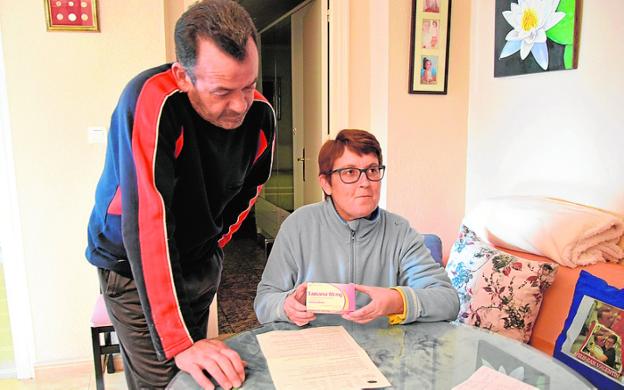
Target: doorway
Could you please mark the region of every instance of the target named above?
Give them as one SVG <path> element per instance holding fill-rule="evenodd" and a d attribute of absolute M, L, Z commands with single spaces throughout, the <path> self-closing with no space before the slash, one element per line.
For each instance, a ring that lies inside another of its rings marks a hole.
<path fill-rule="evenodd" d="M 304 3 L 260 32 L 261 74 L 261 91 L 274 107 L 278 129 L 271 178 L 266 184 L 256 204 L 256 220 L 258 233 L 269 240 L 275 237 L 283 221 L 295 208 L 322 200 L 322 193 L 317 181 L 318 171 L 316 156 L 327 133 L 328 121 L 328 84 L 323 80 L 328 80 L 328 41 L 327 0 L 311 0 Z"/>

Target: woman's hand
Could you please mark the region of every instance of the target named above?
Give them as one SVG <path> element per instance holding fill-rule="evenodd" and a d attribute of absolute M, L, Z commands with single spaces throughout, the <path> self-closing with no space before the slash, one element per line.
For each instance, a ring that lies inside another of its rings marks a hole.
<path fill-rule="evenodd" d="M 344 314 L 342 317 L 347 320 L 362 324 L 370 322 L 379 317 L 384 316 L 403 313 L 404 307 L 403 299 L 400 293 L 394 289 L 388 288 L 359 285 L 355 284 L 355 290 L 366 294 L 371 298 L 371 302 L 365 306 L 353 312 Z"/>
<path fill-rule="evenodd" d="M 303 283 L 297 287 L 295 291 L 287 297 L 284 303 L 284 310 L 289 320 L 299 326 L 303 326 L 316 319 L 315 313 L 308 312 L 305 304 L 307 288 L 307 283 Z"/>

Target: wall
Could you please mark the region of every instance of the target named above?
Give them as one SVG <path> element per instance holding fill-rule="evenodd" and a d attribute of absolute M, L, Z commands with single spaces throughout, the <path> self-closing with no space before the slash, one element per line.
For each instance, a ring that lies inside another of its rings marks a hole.
<path fill-rule="evenodd" d="M 175 27 L 178 18 L 187 8 L 184 1 L 180 0 L 163 0 L 164 11 L 165 37 L 166 62 L 173 62 L 176 60 L 174 35 Z"/>
<path fill-rule="evenodd" d="M 412 0 L 393 1 L 390 5 L 388 111 L 387 208 L 407 218 L 415 229 L 421 232 L 431 232 L 440 235 L 444 244 L 444 254 L 448 253 L 453 242 L 456 238 L 459 225 L 464 212 L 466 147 L 469 83 L 470 1 L 456 1 L 452 3 L 448 82 L 448 93 L 444 95 L 408 94 L 410 33 Z"/>
<path fill-rule="evenodd" d="M 348 70 L 349 74 L 349 93 L 348 97 L 349 105 L 349 126 L 353 128 L 370 130 L 370 91 L 371 87 L 370 82 L 370 68 L 371 64 L 370 55 L 370 42 L 368 38 L 370 26 L 369 11 L 368 3 L 361 0 L 350 0 L 349 9 L 349 54 L 350 58 Z"/>
<path fill-rule="evenodd" d="M 86 227 L 94 196 L 95 186 L 103 165 L 104 145 L 87 145 L 87 126 L 108 126 L 110 115 L 125 83 L 139 71 L 163 62 L 165 55 L 163 3 L 150 0 L 137 0 L 130 2 L 107 1 L 99 2 L 99 16 L 101 32 L 46 32 L 44 7 L 41 1 L 0 0 L 0 16 L 6 71 L 10 127 L 12 135 L 18 198 L 22 227 L 27 284 L 30 295 L 35 347 L 35 365 L 87 359 L 91 356 L 88 322 L 98 288 L 95 269 L 86 262 L 83 254 L 86 242 Z"/>
<path fill-rule="evenodd" d="M 386 208 L 407 218 L 413 227 L 422 232 L 434 232 L 443 238 L 445 254 L 449 252 L 464 212 L 466 140 L 467 134 L 470 22 L 470 1 L 454 2 L 452 8 L 450 60 L 448 95 L 408 95 L 410 29 L 412 0 L 394 0 L 384 4 L 375 0 L 367 2 L 350 0 L 349 122 L 351 127 L 367 129 L 379 137 L 383 147 L 387 170 L 386 183 L 387 197 Z M 387 95 L 387 103 L 376 101 L 371 95 L 381 93 Z M 382 134 L 378 134 L 379 119 L 384 121 Z M 387 50 L 387 56 L 380 56 L 380 50 Z M 386 41 L 369 43 L 380 37 Z M 378 21 L 381 14 L 388 21 Z M 387 65 L 382 62 L 387 57 Z"/>
<path fill-rule="evenodd" d="M 468 140 L 467 179 L 466 197 L 468 210 L 485 197 L 509 194 L 528 194 L 552 196 L 624 213 L 624 161 L 622 157 L 624 111 L 621 106 L 624 96 L 624 55 L 619 48 L 618 37 L 624 36 L 624 26 L 617 15 L 624 13 L 624 4 L 621 0 L 585 1 L 583 5 L 578 69 L 502 78 L 493 78 L 494 28 L 494 0 L 473 1 L 473 38 L 472 42 L 470 114 Z"/>

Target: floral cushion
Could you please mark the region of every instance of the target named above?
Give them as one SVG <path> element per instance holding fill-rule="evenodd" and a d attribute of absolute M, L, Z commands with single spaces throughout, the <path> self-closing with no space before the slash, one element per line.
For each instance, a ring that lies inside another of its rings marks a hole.
<path fill-rule="evenodd" d="M 502 253 L 493 257 L 484 267 L 481 274 L 475 284 L 472 299 L 466 311 L 460 313 L 459 321 L 496 332 L 523 342 L 529 341 L 534 323 L 538 315 L 544 292 L 553 283 L 558 265 L 522 259 Z"/>
<path fill-rule="evenodd" d="M 458 240 L 453 247 L 447 268 L 447 272 L 460 298 L 460 309 L 458 321 L 493 331 L 524 342 L 528 342 L 545 290 L 553 283 L 558 265 L 523 259 L 503 252 L 482 241 L 466 227 L 462 226 Z"/>
<path fill-rule="evenodd" d="M 483 267 L 489 260 L 500 252 L 479 239 L 473 231 L 462 225 L 460 229 L 460 233 L 458 238 L 451 249 L 450 257 L 446 266 L 446 270 L 454 288 L 457 290 L 460 301 L 460 313 L 467 309 L 473 294 L 475 282 Z"/>

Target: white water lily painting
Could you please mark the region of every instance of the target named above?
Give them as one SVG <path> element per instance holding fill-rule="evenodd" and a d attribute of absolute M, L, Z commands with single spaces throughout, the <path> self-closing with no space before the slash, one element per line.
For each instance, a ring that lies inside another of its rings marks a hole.
<path fill-rule="evenodd" d="M 495 59 L 494 76 L 499 77 L 556 70 L 573 69 L 577 67 L 578 51 L 579 11 L 578 0 L 496 0 L 495 39 Z"/>

